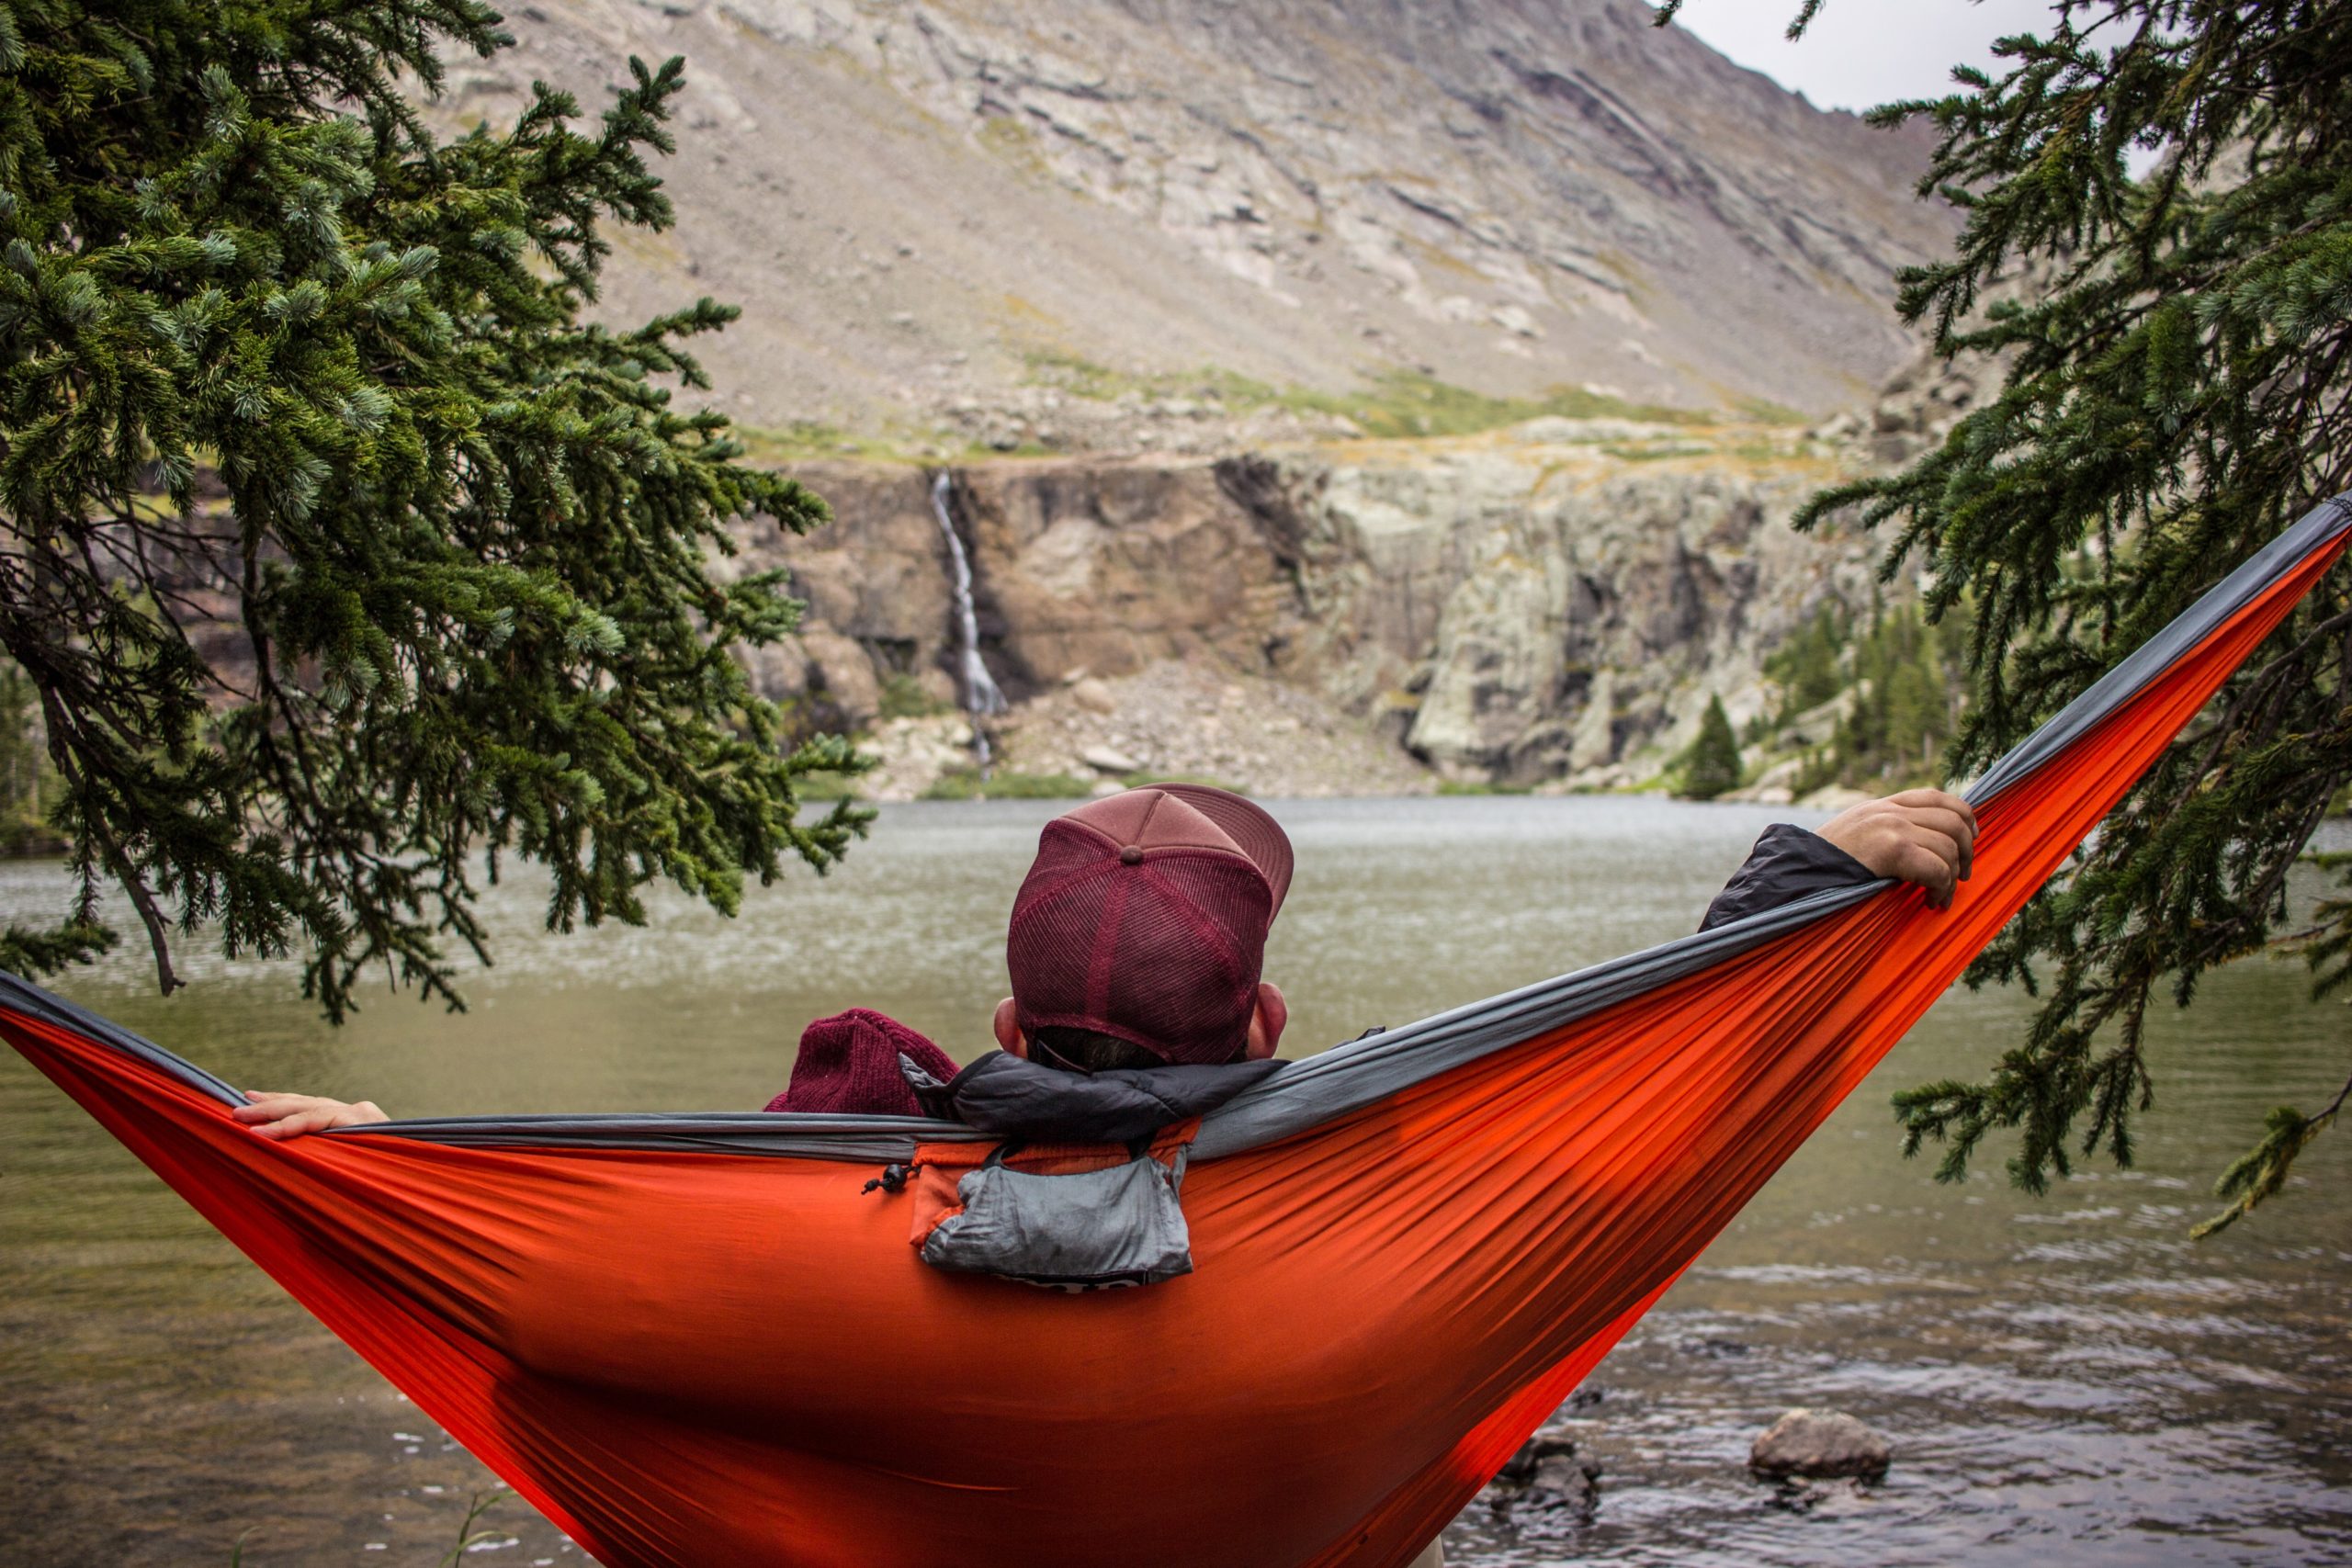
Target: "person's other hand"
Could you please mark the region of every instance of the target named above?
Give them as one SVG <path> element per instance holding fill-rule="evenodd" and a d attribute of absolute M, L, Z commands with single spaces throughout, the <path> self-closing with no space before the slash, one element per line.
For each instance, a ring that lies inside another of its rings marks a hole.
<path fill-rule="evenodd" d="M 1815 831 L 1876 874 L 1922 886 L 1933 908 L 1950 908 L 1958 882 L 1968 879 L 1972 867 L 1975 821 L 1972 807 L 1962 798 L 1936 788 L 1919 788 L 1853 806 Z"/>
<path fill-rule="evenodd" d="M 372 1101 L 348 1103 L 322 1097 L 287 1093 L 248 1092 L 249 1104 L 232 1109 L 232 1116 L 266 1138 L 284 1139 L 341 1127 L 385 1122 L 390 1119 Z"/>

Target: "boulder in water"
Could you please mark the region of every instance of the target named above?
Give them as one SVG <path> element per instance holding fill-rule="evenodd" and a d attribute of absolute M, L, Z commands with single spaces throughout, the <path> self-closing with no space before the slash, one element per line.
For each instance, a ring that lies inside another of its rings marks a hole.
<path fill-rule="evenodd" d="M 1589 1522 L 1597 1506 L 1600 1464 L 1595 1460 L 1578 1458 L 1574 1440 L 1538 1434 L 1521 1448 L 1499 1470 L 1490 1491 L 1491 1505 L 1497 1512 L 1508 1516 L 1517 1528 L 1540 1535 L 1553 1529 Z"/>
<path fill-rule="evenodd" d="M 1788 1411 L 1755 1440 L 1748 1461 L 1754 1470 L 1774 1477 L 1877 1477 L 1886 1472 L 1892 1458 L 1891 1439 L 1855 1417 L 1838 1411 L 1799 1408 Z"/>

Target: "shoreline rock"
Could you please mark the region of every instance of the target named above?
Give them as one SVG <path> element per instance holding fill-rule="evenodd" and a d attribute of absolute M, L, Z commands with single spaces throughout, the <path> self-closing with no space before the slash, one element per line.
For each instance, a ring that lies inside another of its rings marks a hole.
<path fill-rule="evenodd" d="M 1598 1506 L 1601 1466 L 1596 1459 L 1579 1458 L 1574 1439 L 1540 1433 L 1527 1441 L 1501 1468 L 1485 1493 L 1491 1509 L 1522 1533 L 1540 1536 L 1563 1532 L 1590 1523 Z"/>
<path fill-rule="evenodd" d="M 1821 1479 L 1841 1477 L 1873 1479 L 1883 1475 L 1892 1462 L 1892 1439 L 1850 1415 L 1835 1410 L 1801 1407 L 1788 1411 L 1754 1440 L 1748 1465 L 1758 1473 L 1777 1479 L 1792 1478 Z"/>

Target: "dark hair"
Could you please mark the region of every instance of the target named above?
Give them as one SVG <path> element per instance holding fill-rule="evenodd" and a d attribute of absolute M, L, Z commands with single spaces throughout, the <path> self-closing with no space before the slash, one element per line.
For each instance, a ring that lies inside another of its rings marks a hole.
<path fill-rule="evenodd" d="M 1165 1066 L 1166 1059 L 1145 1047 L 1115 1036 L 1078 1027 L 1046 1025 L 1036 1030 L 1032 1043 L 1044 1047 L 1037 1056 L 1045 1065 L 1087 1073 Z"/>

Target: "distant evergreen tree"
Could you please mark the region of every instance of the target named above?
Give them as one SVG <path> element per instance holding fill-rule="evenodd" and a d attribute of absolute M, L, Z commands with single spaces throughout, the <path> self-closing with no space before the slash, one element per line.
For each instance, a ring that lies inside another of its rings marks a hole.
<path fill-rule="evenodd" d="M 1781 685 L 1781 696 L 1769 721 L 1760 723 L 1750 739 L 1768 742 L 1793 719 L 1845 694 L 1850 700 L 1826 746 L 1809 747 L 1793 782 L 1799 794 L 1830 784 L 1888 790 L 1944 782 L 1941 756 L 1964 707 L 1969 605 L 1963 598 L 1930 625 L 1914 602 L 1890 608 L 1878 600 L 1858 633 L 1836 604 L 1825 605 L 1768 656 L 1764 671 Z"/>
<path fill-rule="evenodd" d="M 1690 799 L 1710 800 L 1739 785 L 1742 776 L 1741 756 L 1736 736 L 1719 696 L 1712 694 L 1696 736 L 1679 761 L 1679 794 Z"/>
<path fill-rule="evenodd" d="M 775 708 L 753 697 L 729 649 L 786 634 L 797 614 L 774 575 L 714 573 L 730 518 L 763 513 L 796 530 L 820 521 L 821 504 L 790 480 L 742 466 L 722 417 L 675 411 L 659 382 L 706 384 L 679 341 L 731 319 L 709 300 L 626 332 L 580 321 L 610 246 L 601 224 L 662 229 L 672 214 L 643 154 L 662 151 L 681 64 L 644 67 L 584 134 L 572 99 L 542 86 L 514 125 L 440 141 L 412 107 L 442 82 L 437 50 L 488 55 L 511 42 L 478 0 L 0 0 L 0 647 L 34 683 L 82 898 L 60 927 L 0 938 L 0 965 L 46 971 L 104 947 L 97 889 L 116 885 L 144 928 L 168 992 L 173 933 L 209 920 L 227 953 L 306 952 L 305 988 L 338 1019 L 373 966 L 454 1002 L 447 942 L 481 953 L 477 879 L 514 852 L 551 869 L 550 926 L 642 918 L 642 885 L 665 876 L 725 909 L 794 854 L 822 869 L 861 824 L 846 807 L 811 826 L 796 821 L 795 777 L 851 761 L 842 741 L 786 746 Z M 225 500 L 199 505 L 199 470 L 216 471 Z"/>
<path fill-rule="evenodd" d="M 1928 116 L 1942 136 L 1923 189 L 1943 192 L 1967 217 L 1951 258 L 1903 275 L 1902 314 L 1931 323 L 1940 354 L 1977 353 L 2005 368 L 2000 392 L 1903 472 L 1831 490 L 1806 509 L 1806 522 L 1859 503 L 1867 522 L 1899 521 L 1887 562 L 1915 551 L 1933 571 L 1932 609 L 1974 593 L 1973 703 L 1952 752 L 1955 772 L 1989 760 L 2086 686 L 2304 511 L 2352 484 L 2352 6 L 2331 0 L 2060 0 L 2046 32 L 2003 39 L 1997 74 L 1959 70 L 1951 96 L 1878 110 L 1879 123 Z M 1972 971 L 1972 980 L 2030 978 L 2041 960 L 2056 970 L 2038 1019 L 1984 1083 L 1935 1083 L 1898 1098 L 1910 1145 L 1946 1143 L 1941 1174 L 1955 1178 L 1989 1133 L 2016 1130 L 2013 1179 L 2039 1190 L 2079 1152 L 2132 1159 L 2134 1116 L 2154 1092 L 2143 1050 L 2146 1010 L 2161 988 L 2185 1006 L 2211 968 L 2261 949 L 2290 919 L 2287 875 L 2352 769 L 2352 592 L 2340 570 L 2312 596 L 2110 818 L 2065 883 L 2033 903 Z M 2256 1148 L 2222 1178 L 2223 1224 L 2279 1188 L 2295 1156 L 2346 1102 L 2342 1090 L 2314 1113 L 2279 1108 Z M 2323 992 L 2352 981 L 2352 900 L 2335 899 L 2302 934 Z M 1984 305 L 1991 287 L 2023 263 L 2050 272 L 2039 299 Z M 2143 179 L 2129 171 L 2134 151 L 2161 152 Z M 1803 0 L 1794 31 L 1819 7 Z"/>
<path fill-rule="evenodd" d="M 1766 660 L 1765 672 L 1782 688 L 1776 718 L 1781 724 L 1834 698 L 1848 683 L 1840 660 L 1848 640 L 1846 619 L 1835 603 L 1824 604 Z"/>
<path fill-rule="evenodd" d="M 0 853 L 16 854 L 59 848 L 59 839 L 45 820 L 57 801 L 58 776 L 48 761 L 38 716 L 39 694 L 24 672 L 12 662 L 0 659 Z"/>
<path fill-rule="evenodd" d="M 1953 733 L 1957 693 L 1941 654 L 1941 641 L 1916 604 L 1875 610 L 1868 633 L 1853 646 L 1854 703 L 1836 739 L 1837 775 L 1846 782 L 1894 788 L 1940 782 L 1940 753 Z"/>

